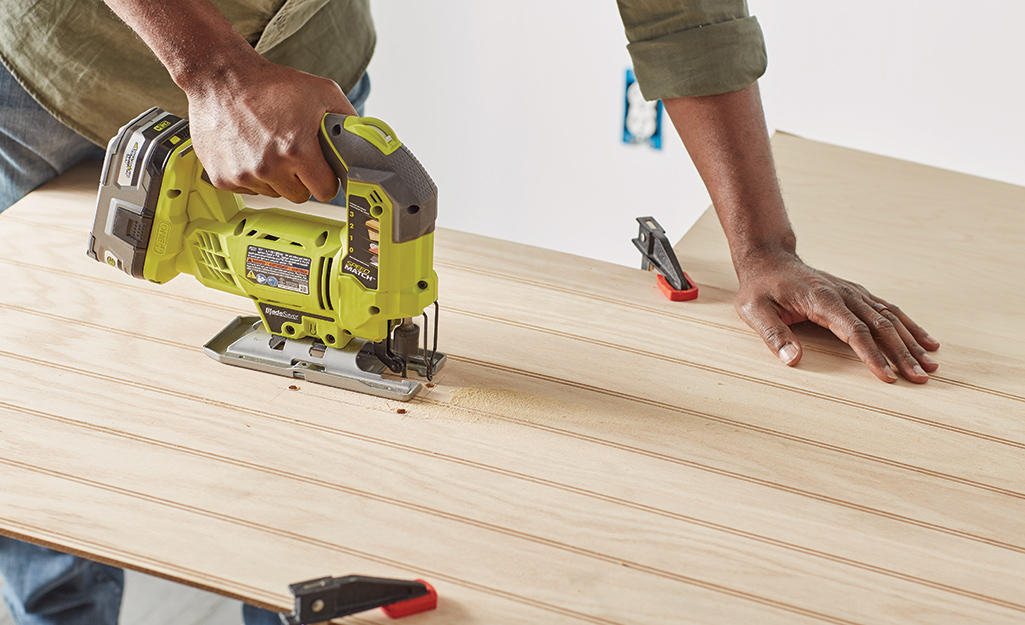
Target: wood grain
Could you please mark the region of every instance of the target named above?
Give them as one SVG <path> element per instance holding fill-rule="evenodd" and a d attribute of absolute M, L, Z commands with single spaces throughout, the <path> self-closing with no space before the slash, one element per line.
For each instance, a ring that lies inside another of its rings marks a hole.
<path fill-rule="evenodd" d="M 940 372 L 924 387 L 876 382 L 844 344 L 820 331 L 800 329 L 806 357 L 798 369 L 782 367 L 732 311 L 733 279 L 723 241 L 706 218 L 680 245 L 684 266 L 702 286 L 699 300 L 681 305 L 664 301 L 646 272 L 451 231 L 437 233 L 437 266 L 442 282 L 441 347 L 452 359 L 432 390 L 408 405 L 313 385 L 222 366 L 203 356 L 200 345 L 249 304 L 183 277 L 161 287 L 129 278 L 84 257 L 95 170 L 75 170 L 0 216 L 0 319 L 8 330 L 0 340 L 0 531 L 276 609 L 288 608 L 287 584 L 304 578 L 352 573 L 430 579 L 442 597 L 438 612 L 415 617 L 422 623 L 965 623 L 1015 623 L 1025 619 L 1025 364 L 1007 333 L 1022 336 L 1015 295 L 1002 304 L 998 292 L 1021 275 L 1018 265 L 988 280 L 1021 237 L 1005 226 L 1023 190 L 781 136 L 776 141 L 781 176 L 806 256 L 827 259 L 912 313 L 943 342 Z M 965 313 L 951 297 L 933 305 L 945 278 L 970 275 L 977 294 L 972 327 L 946 316 Z M 948 236 L 963 197 L 942 185 L 967 186 L 980 207 L 961 235 Z M 982 243 L 994 252 L 950 260 L 929 246 L 946 235 L 958 251 Z M 385 622 L 372 613 L 345 622 Z M 915 214 L 894 215 L 893 201 Z"/>

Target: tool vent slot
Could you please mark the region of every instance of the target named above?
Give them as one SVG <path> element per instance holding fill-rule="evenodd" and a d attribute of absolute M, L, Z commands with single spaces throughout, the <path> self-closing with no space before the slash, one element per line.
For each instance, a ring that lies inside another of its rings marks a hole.
<path fill-rule="evenodd" d="M 369 194 L 369 198 L 373 201 L 378 204 L 382 204 L 384 203 L 382 198 L 376 189 Z"/>
<path fill-rule="evenodd" d="M 324 310 L 334 310 L 331 300 L 331 291 L 333 260 L 332 256 L 325 259 L 321 258 L 320 273 L 320 284 L 319 295 L 321 308 Z"/>
<path fill-rule="evenodd" d="M 273 242 L 279 242 L 283 244 L 287 244 L 305 249 L 306 246 L 301 242 L 285 239 L 277 235 L 268 233 L 262 233 L 255 229 L 246 232 L 247 237 Z"/>
<path fill-rule="evenodd" d="M 320 288 L 317 289 L 318 303 L 322 310 L 326 310 L 325 297 L 327 294 L 324 288 L 325 282 L 324 278 L 325 260 L 322 256 L 318 264 L 318 272 Z"/>
<path fill-rule="evenodd" d="M 210 233 L 204 232 L 199 232 L 195 240 L 196 250 L 197 267 L 207 280 L 237 287 L 231 267 L 230 259 L 221 244 L 220 238 Z"/>

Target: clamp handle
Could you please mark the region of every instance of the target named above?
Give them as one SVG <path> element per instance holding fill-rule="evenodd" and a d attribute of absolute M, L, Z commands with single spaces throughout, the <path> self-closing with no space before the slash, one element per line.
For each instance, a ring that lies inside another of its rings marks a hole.
<path fill-rule="evenodd" d="M 302 625 L 322 622 L 376 608 L 381 606 L 389 617 L 396 618 L 432 609 L 437 606 L 437 592 L 424 580 L 413 581 L 353 575 L 341 577 L 325 577 L 292 584 L 288 587 L 295 598 L 295 610 L 281 615 L 282 622 L 288 625 Z"/>
<path fill-rule="evenodd" d="M 659 271 L 658 285 L 669 300 L 680 301 L 695 299 L 698 295 L 698 288 L 681 268 L 676 255 L 663 229 L 652 216 L 635 218 L 639 224 L 639 236 L 631 240 L 642 255 L 641 270 L 648 270 L 652 267 Z"/>

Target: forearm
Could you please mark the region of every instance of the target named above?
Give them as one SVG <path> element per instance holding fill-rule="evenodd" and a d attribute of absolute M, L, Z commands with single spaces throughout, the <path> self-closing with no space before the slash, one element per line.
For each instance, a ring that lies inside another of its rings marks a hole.
<path fill-rule="evenodd" d="M 709 192 L 729 242 L 740 285 L 734 305 L 742 318 L 761 335 L 767 346 L 786 364 L 793 365 L 801 360 L 800 344 L 788 325 L 808 320 L 827 328 L 851 346 L 878 378 L 891 383 L 897 379 L 890 362 L 908 379 L 922 384 L 938 366 L 925 351 L 937 349 L 938 343 L 897 307 L 879 298 L 860 285 L 807 266 L 796 256 L 796 239 L 788 221 L 776 175 L 757 84 L 721 95 L 669 99 L 664 103 Z"/>
<path fill-rule="evenodd" d="M 173 79 L 187 94 L 209 88 L 221 81 L 238 79 L 234 75 L 244 66 L 259 63 L 262 59 L 219 10 L 208 0 L 103 0 L 144 41 L 168 71 Z"/>
<path fill-rule="evenodd" d="M 777 179 L 758 89 L 756 83 L 744 89 L 719 95 L 666 99 L 664 105 L 708 190 L 727 237 L 735 267 L 739 274 L 763 253 L 795 252 L 796 240 L 788 220 Z"/>

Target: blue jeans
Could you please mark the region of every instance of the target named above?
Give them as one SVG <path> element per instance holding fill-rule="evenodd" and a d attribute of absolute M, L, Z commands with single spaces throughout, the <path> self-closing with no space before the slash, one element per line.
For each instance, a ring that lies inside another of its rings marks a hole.
<path fill-rule="evenodd" d="M 120 569 L 10 538 L 0 536 L 0 568 L 5 582 L 2 595 L 15 622 L 20 625 L 117 625 L 124 586 L 124 571 Z M 243 604 L 242 614 L 245 625 L 282 625 L 278 614 Z"/>
<path fill-rule="evenodd" d="M 84 160 L 103 158 L 104 149 L 95 145 L 61 123 L 37 104 L 6 69 L 0 64 L 0 211 L 4 210 L 32 190 Z"/>
<path fill-rule="evenodd" d="M 0 574 L 5 582 L 2 595 L 17 625 L 116 625 L 124 586 L 124 573 L 120 569 L 10 538 L 0 536 Z M 104 150 L 65 126 L 38 105 L 0 63 L 0 212 L 34 189 L 86 159 L 103 160 Z M 244 604 L 242 617 L 246 625 L 280 625 L 278 614 Z M 369 77 L 365 74 L 347 97 L 361 117 L 370 88 Z M 332 202 L 344 205 L 344 196 Z"/>
<path fill-rule="evenodd" d="M 3 597 L 16 623 L 20 625 L 112 625 L 117 623 L 124 583 L 124 572 L 119 569 L 9 538 L 0 537 L 0 567 L 4 578 Z"/>
<path fill-rule="evenodd" d="M 0 66 L 0 213 L 36 188 L 85 160 L 103 160 L 105 147 L 99 147 L 64 125 L 38 105 L 1 63 Z M 369 75 L 365 74 L 347 96 L 358 114 L 363 115 L 365 102 L 370 92 Z M 344 197 L 334 199 L 332 203 L 345 206 Z"/>

